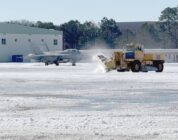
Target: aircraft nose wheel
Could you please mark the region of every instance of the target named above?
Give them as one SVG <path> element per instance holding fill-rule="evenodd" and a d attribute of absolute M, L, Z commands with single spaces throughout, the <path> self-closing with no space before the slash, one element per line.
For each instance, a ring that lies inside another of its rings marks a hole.
<path fill-rule="evenodd" d="M 50 64 L 47 62 L 45 62 L 45 66 L 48 66 Z"/>
<path fill-rule="evenodd" d="M 72 62 L 72 66 L 76 66 L 76 65 L 75 61 L 73 64 Z"/>

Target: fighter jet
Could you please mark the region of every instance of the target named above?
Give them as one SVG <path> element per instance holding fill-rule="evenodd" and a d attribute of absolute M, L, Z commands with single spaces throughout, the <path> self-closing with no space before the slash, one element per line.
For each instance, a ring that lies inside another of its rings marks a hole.
<path fill-rule="evenodd" d="M 28 57 L 32 60 L 34 60 L 38 62 L 43 62 L 47 66 L 51 64 L 56 64 L 54 65 L 59 66 L 59 63 L 68 63 L 68 62 L 72 63 L 72 66 L 75 66 L 77 61 L 79 61 L 81 58 L 81 54 L 79 50 L 75 49 L 66 49 L 68 50 L 60 51 L 54 51 L 44 52 L 41 54 L 29 54 Z"/>

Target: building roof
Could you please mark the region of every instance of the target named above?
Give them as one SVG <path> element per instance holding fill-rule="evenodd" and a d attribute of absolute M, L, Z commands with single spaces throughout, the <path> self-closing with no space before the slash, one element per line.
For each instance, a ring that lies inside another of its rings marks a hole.
<path fill-rule="evenodd" d="M 5 34 L 51 34 L 58 35 L 62 35 L 62 31 L 58 31 L 49 29 L 46 29 L 34 27 L 30 27 L 16 24 L 6 23 L 0 23 L 0 33 Z"/>

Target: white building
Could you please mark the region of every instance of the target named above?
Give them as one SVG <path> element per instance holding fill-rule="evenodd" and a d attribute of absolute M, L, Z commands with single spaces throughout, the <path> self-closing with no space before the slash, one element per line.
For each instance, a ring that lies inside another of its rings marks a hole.
<path fill-rule="evenodd" d="M 23 57 L 23 61 L 28 62 L 29 60 L 26 56 L 31 53 L 35 53 L 38 54 L 42 52 L 49 51 L 58 51 L 63 50 L 63 36 L 62 32 L 57 31 L 53 30 L 44 29 L 31 27 L 19 25 L 14 24 L 0 23 L 0 62 L 8 62 L 17 61 L 13 59 L 19 56 Z"/>
<path fill-rule="evenodd" d="M 157 53 L 161 53 L 165 54 L 165 61 L 168 63 L 177 63 L 178 61 L 178 49 L 147 49 L 146 52 Z"/>
<path fill-rule="evenodd" d="M 145 52 L 150 53 L 161 53 L 165 55 L 165 62 L 168 63 L 178 63 L 178 49 L 145 49 Z M 109 57 L 113 57 L 112 56 L 115 51 L 123 51 L 123 49 L 98 49 L 94 50 L 90 49 L 92 50 L 84 50 L 80 52 L 82 52 L 84 57 L 83 59 L 86 59 L 86 61 L 93 61 L 93 60 L 89 58 L 92 58 L 93 55 L 100 54 L 104 54 L 105 56 L 109 58 Z"/>

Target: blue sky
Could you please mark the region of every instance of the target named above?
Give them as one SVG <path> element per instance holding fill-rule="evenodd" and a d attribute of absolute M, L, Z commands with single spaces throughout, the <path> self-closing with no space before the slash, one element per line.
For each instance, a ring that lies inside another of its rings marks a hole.
<path fill-rule="evenodd" d="M 104 17 L 113 18 L 117 21 L 123 22 L 126 21 L 153 21 L 157 20 L 162 10 L 167 7 L 174 7 L 178 5 L 178 0 L 3 0 L 1 1 L 0 16 L 0 21 L 18 20 L 25 19 L 32 21 L 39 21 L 37 20 L 46 21 L 51 21 L 56 24 L 60 24 L 68 21 L 71 19 L 77 19 L 82 22 L 89 20 L 96 22 L 98 22 Z"/>

